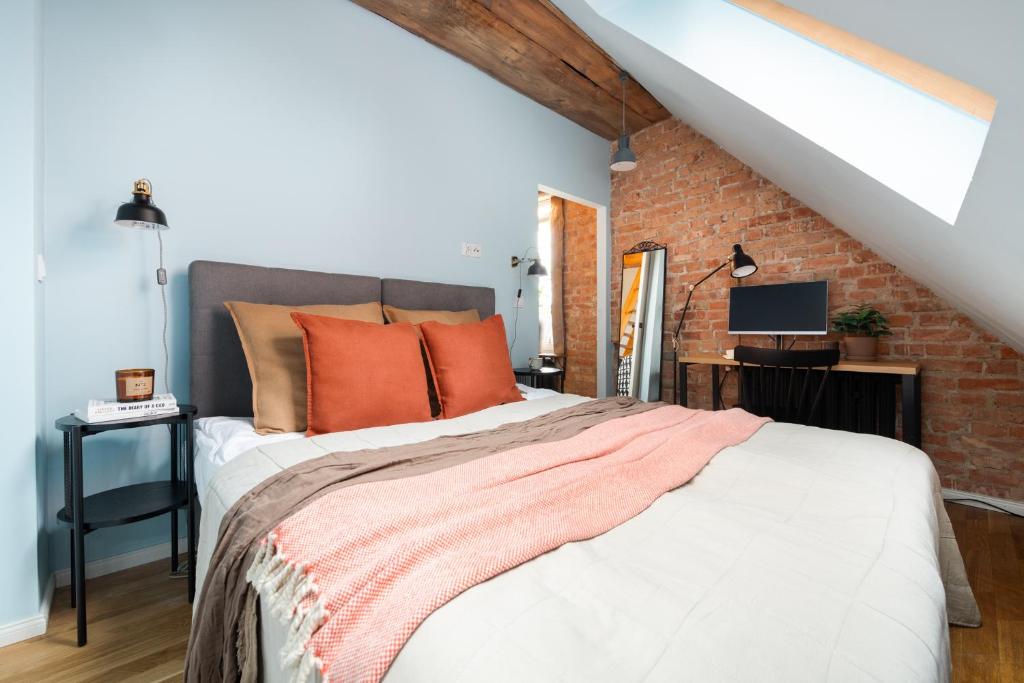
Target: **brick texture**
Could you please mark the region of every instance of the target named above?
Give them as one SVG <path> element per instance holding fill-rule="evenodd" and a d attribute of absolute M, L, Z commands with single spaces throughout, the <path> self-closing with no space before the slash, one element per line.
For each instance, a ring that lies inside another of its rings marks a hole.
<path fill-rule="evenodd" d="M 636 133 L 632 140 L 640 161 L 636 171 L 612 175 L 612 204 L 613 253 L 620 253 L 643 239 L 668 244 L 665 351 L 671 352 L 671 338 L 688 285 L 726 259 L 733 243 L 741 243 L 760 265 L 750 284 L 827 279 L 830 283 L 830 310 L 861 301 L 874 303 L 890 319 L 895 334 L 880 343 L 881 358 L 918 360 L 923 366 L 923 448 L 932 458 L 946 487 L 1024 501 L 1024 361 L 1021 354 L 984 330 L 925 287 L 911 279 L 869 249 L 682 122 L 671 119 Z M 695 292 L 682 337 L 681 352 L 717 352 L 737 345 L 740 340 L 727 334 L 728 288 L 734 283 L 724 270 Z M 710 374 L 706 367 L 690 369 L 690 406 L 710 407 Z M 612 267 L 612 320 L 618 315 L 620 269 Z M 663 397 L 670 399 L 674 390 L 672 365 L 664 363 Z M 735 393 L 734 377 L 728 377 L 726 391 Z M 744 343 L 769 344 L 768 340 L 747 338 Z"/>
<path fill-rule="evenodd" d="M 563 257 L 563 311 L 566 333 L 565 392 L 596 397 L 597 319 L 596 264 L 596 209 L 565 200 L 564 252 Z"/>

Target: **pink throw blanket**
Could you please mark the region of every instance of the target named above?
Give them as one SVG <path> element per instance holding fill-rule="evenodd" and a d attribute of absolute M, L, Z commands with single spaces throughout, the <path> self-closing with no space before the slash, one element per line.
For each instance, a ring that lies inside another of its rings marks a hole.
<path fill-rule="evenodd" d="M 602 423 L 568 439 L 522 447 L 425 475 L 351 486 L 323 496 L 279 524 L 264 541 L 247 576 L 274 613 L 292 626 L 283 659 L 303 681 L 316 666 L 325 682 L 379 681 L 414 630 L 436 609 L 470 587 L 569 542 L 591 539 L 638 515 L 663 494 L 689 481 L 723 448 L 743 442 L 767 421 L 737 409 L 711 412 L 668 406 Z"/>

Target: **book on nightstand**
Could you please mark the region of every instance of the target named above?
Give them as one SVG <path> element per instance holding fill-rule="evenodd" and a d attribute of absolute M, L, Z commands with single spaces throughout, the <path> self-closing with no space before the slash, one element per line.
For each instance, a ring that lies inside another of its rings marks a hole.
<path fill-rule="evenodd" d="M 155 394 L 151 400 L 132 402 L 119 402 L 109 399 L 97 399 L 89 400 L 86 409 L 78 409 L 74 411 L 74 416 L 85 422 L 93 423 L 152 416 L 178 412 L 178 404 L 173 394 Z"/>

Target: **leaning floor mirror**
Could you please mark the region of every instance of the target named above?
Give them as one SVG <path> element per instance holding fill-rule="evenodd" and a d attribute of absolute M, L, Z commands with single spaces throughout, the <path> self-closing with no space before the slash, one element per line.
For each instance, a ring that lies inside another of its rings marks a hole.
<path fill-rule="evenodd" d="M 630 396 L 646 401 L 657 401 L 661 399 L 662 324 L 666 262 L 666 247 L 652 242 L 641 242 L 623 254 L 617 356 L 618 360 L 617 395 Z"/>

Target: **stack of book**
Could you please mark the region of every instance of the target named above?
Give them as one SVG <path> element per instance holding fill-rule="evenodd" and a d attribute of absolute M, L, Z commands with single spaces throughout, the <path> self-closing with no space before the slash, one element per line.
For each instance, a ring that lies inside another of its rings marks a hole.
<path fill-rule="evenodd" d="M 137 418 L 178 412 L 178 404 L 173 394 L 156 394 L 149 401 L 121 402 L 110 399 L 100 399 L 89 400 L 86 408 L 75 410 L 75 416 L 85 422 L 92 423 Z"/>

